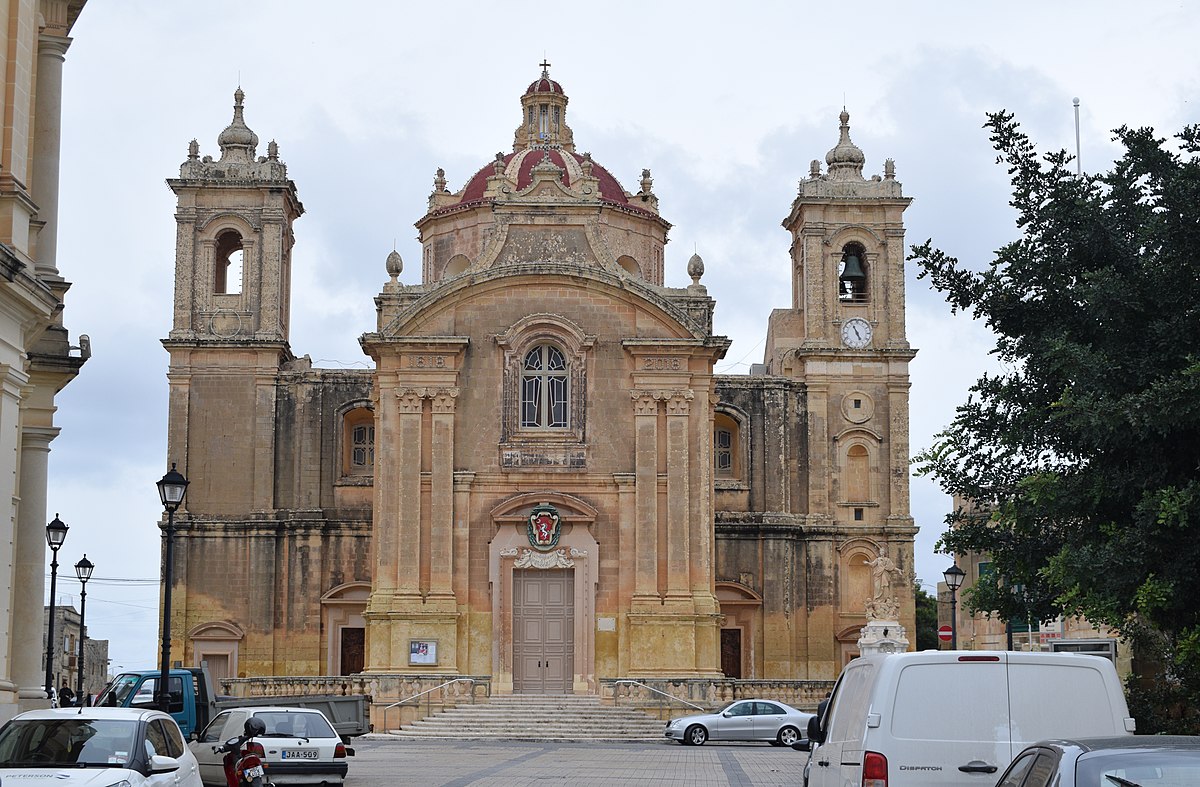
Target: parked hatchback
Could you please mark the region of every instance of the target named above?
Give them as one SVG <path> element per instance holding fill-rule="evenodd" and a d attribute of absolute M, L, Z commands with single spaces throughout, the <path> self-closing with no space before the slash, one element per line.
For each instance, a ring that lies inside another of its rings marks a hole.
<path fill-rule="evenodd" d="M 774 745 L 790 745 L 799 740 L 813 714 L 803 712 L 775 700 L 749 699 L 733 701 L 714 713 L 694 715 L 670 720 L 666 725 L 663 735 L 685 745 L 703 745 L 707 740 L 748 741 L 764 741 Z"/>
<path fill-rule="evenodd" d="M 1009 766 L 996 787 L 1180 787 L 1200 785 L 1200 736 L 1123 736 L 1119 737 L 1042 741 L 1025 748 Z"/>
<path fill-rule="evenodd" d="M 186 746 L 179 728 L 170 716 L 155 710 L 144 709 L 87 707 L 31 711 L 16 716 L 0 728 L 0 784 L 51 783 L 65 787 L 72 785 L 125 785 L 132 787 L 197 787 L 201 785 L 196 759 Z"/>
<path fill-rule="evenodd" d="M 201 780 L 210 787 L 223 787 L 225 783 L 221 752 L 215 750 L 224 740 L 240 735 L 248 718 L 257 718 L 265 724 L 266 732 L 254 739 L 264 748 L 261 757 L 265 765 L 268 779 L 278 785 L 307 784 L 342 785 L 348 770 L 347 757 L 353 755 L 353 749 L 346 746 L 320 710 L 307 708 L 266 706 L 229 709 L 219 714 L 190 746 L 199 763 Z"/>

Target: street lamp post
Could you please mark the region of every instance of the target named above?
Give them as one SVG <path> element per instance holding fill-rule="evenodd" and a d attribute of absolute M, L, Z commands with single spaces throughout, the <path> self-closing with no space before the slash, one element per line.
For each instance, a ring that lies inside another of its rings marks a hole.
<path fill-rule="evenodd" d="M 54 632 L 55 612 L 56 580 L 58 564 L 57 559 L 58 550 L 64 543 L 69 527 L 61 521 L 56 513 L 55 519 L 46 525 L 46 541 L 52 552 L 50 597 L 46 646 L 45 679 L 45 689 L 47 700 L 51 697 L 54 688 L 53 679 L 53 657 L 55 646 Z"/>
<path fill-rule="evenodd" d="M 170 699 L 168 684 L 170 664 L 170 627 L 173 563 L 174 513 L 182 503 L 189 481 L 176 470 L 176 464 L 172 463 L 171 468 L 157 484 L 161 501 L 168 515 L 163 572 L 163 607 L 160 675 L 157 700 L 159 708 L 165 713 L 169 713 Z"/>
<path fill-rule="evenodd" d="M 951 594 L 951 650 L 957 650 L 957 591 L 961 586 L 965 577 L 965 572 L 955 564 L 944 571 L 944 579 Z"/>
<path fill-rule="evenodd" d="M 75 564 L 75 571 L 81 585 L 80 602 L 80 631 L 77 661 L 78 672 L 76 692 L 76 702 L 81 707 L 86 706 L 86 696 L 84 692 L 84 674 L 85 658 L 84 654 L 86 598 L 86 583 L 90 578 L 94 569 L 94 564 L 88 560 L 85 553 L 82 559 Z"/>

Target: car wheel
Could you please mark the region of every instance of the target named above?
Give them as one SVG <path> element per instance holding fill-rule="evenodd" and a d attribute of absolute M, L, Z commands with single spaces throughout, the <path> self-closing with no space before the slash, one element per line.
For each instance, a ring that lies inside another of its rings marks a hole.
<path fill-rule="evenodd" d="M 684 741 L 691 745 L 703 745 L 708 739 L 708 734 L 706 729 L 700 725 L 693 725 L 685 731 Z"/>
<path fill-rule="evenodd" d="M 786 726 L 779 730 L 776 741 L 778 745 L 786 746 L 790 746 L 801 738 L 799 732 L 796 727 Z"/>

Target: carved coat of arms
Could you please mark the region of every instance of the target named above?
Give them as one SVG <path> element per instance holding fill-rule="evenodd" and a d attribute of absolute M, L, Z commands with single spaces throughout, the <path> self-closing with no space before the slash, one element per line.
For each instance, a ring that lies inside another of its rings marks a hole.
<path fill-rule="evenodd" d="M 556 509 L 547 502 L 534 507 L 528 519 L 527 531 L 530 544 L 536 549 L 547 552 L 557 546 L 561 534 L 560 523 L 560 517 Z"/>

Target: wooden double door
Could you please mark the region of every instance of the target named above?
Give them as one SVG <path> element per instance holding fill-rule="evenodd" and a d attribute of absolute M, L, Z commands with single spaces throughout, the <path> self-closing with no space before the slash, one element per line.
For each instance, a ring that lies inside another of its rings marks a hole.
<path fill-rule="evenodd" d="M 520 569 L 513 572 L 513 606 L 514 692 L 540 694 L 570 693 L 573 681 L 574 587 L 574 573 L 572 569 Z"/>

